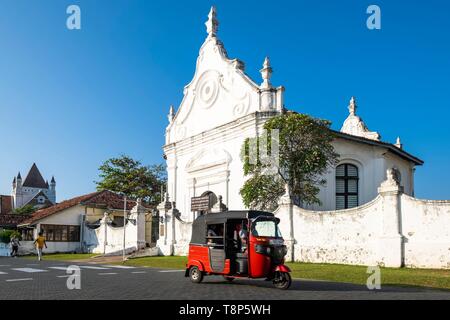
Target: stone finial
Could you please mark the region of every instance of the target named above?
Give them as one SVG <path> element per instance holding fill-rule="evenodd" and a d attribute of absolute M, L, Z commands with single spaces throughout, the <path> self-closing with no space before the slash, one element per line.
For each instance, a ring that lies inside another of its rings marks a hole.
<path fill-rule="evenodd" d="M 263 67 L 260 71 L 263 81 L 263 82 L 261 85 L 262 88 L 270 88 L 271 86 L 270 80 L 273 70 L 270 64 L 270 60 L 269 57 L 265 57 L 264 64 L 263 62 Z"/>
<path fill-rule="evenodd" d="M 107 212 L 104 212 L 102 222 L 106 224 L 106 223 L 110 223 L 111 221 L 111 219 L 109 215 L 109 212 L 105 211 Z"/>
<path fill-rule="evenodd" d="M 164 202 L 169 202 L 169 193 L 166 191 L 164 194 Z"/>
<path fill-rule="evenodd" d="M 205 24 L 207 29 L 208 36 L 213 37 L 215 37 L 218 30 L 219 23 L 216 17 L 217 16 L 216 9 L 214 6 L 212 6 L 208 15 L 208 20 Z"/>
<path fill-rule="evenodd" d="M 395 145 L 397 148 L 402 149 L 403 147 L 403 145 L 402 145 L 400 137 L 397 137 Z"/>
<path fill-rule="evenodd" d="M 403 192 L 403 188 L 400 184 L 400 173 L 398 169 L 394 167 L 392 168 L 387 169 L 386 176 L 386 180 L 382 182 L 378 191 L 380 193 L 386 192 L 399 191 Z"/>
<path fill-rule="evenodd" d="M 342 127 L 341 132 L 352 135 L 362 137 L 373 140 L 378 141 L 381 139 L 379 133 L 370 131 L 369 130 L 362 119 L 356 115 L 357 106 L 355 97 L 351 97 L 348 108 L 349 114 Z"/>
<path fill-rule="evenodd" d="M 348 108 L 349 110 L 350 115 L 356 115 L 356 111 L 357 107 L 356 100 L 354 96 L 352 96 L 350 100 Z"/>
<path fill-rule="evenodd" d="M 292 200 L 290 189 L 289 185 L 286 182 L 285 187 L 285 192 L 280 198 L 278 201 L 278 204 L 281 205 L 290 205 L 293 203 Z"/>
<path fill-rule="evenodd" d="M 173 105 L 170 105 L 168 116 L 168 119 L 170 124 L 172 123 L 175 116 L 174 108 Z"/>

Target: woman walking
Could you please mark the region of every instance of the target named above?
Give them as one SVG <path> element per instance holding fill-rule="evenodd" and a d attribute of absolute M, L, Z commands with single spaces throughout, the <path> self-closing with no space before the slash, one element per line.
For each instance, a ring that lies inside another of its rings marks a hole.
<path fill-rule="evenodd" d="M 36 246 L 36 248 L 38 256 L 38 260 L 41 261 L 42 259 L 42 251 L 44 247 L 47 248 L 47 246 L 45 238 L 43 235 L 43 231 L 40 231 L 38 236 L 34 243 Z"/>

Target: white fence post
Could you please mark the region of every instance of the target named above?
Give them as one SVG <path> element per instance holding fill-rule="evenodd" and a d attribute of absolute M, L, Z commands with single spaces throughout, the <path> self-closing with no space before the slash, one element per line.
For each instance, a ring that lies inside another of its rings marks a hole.
<path fill-rule="evenodd" d="M 403 187 L 399 185 L 398 175 L 396 169 L 392 168 L 387 170 L 387 180 L 382 183 L 378 190 L 379 193 L 382 199 L 382 232 L 379 241 L 379 253 L 378 262 L 382 265 L 388 267 L 402 267 L 404 263 L 403 237 L 401 232 L 401 196 L 403 192 Z"/>

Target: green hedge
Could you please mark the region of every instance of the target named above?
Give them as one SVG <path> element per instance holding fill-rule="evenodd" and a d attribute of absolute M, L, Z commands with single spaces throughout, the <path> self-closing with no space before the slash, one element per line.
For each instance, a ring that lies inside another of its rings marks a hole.
<path fill-rule="evenodd" d="M 9 243 L 11 238 L 13 234 L 14 235 L 20 238 L 20 234 L 18 231 L 14 230 L 1 230 L 0 233 L 0 242 L 5 243 Z"/>

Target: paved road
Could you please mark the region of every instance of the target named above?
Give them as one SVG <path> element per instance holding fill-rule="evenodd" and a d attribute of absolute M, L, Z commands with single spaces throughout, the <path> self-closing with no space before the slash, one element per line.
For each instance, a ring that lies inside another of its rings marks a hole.
<path fill-rule="evenodd" d="M 81 263 L 75 263 L 81 269 L 81 290 L 69 290 L 66 285 L 67 277 L 66 268 L 72 263 L 57 261 L 38 261 L 19 258 L 0 258 L 0 300 L 7 299 L 176 299 L 224 300 L 247 299 L 255 300 L 278 299 L 323 299 L 327 300 L 336 299 L 443 299 L 450 300 L 450 291 L 410 288 L 384 287 L 379 291 L 370 291 L 364 286 L 321 281 L 295 280 L 291 288 L 287 291 L 283 291 L 273 288 L 270 282 L 259 280 L 237 280 L 230 284 L 226 282 L 220 277 L 206 277 L 202 284 L 194 284 L 184 277 L 184 271 L 145 268 L 121 267 L 108 265 Z"/>

